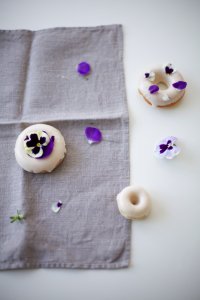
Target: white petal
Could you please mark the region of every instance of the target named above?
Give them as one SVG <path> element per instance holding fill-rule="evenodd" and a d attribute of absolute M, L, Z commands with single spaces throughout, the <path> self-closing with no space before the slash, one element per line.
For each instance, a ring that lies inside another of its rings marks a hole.
<path fill-rule="evenodd" d="M 56 202 L 52 204 L 51 209 L 54 213 L 58 213 L 60 210 L 62 206 L 62 203 L 61 201 L 57 202 Z M 58 203 L 61 204 L 61 206 L 58 206 Z"/>
<path fill-rule="evenodd" d="M 168 101 L 170 99 L 168 95 L 166 94 L 165 93 L 162 97 L 163 102 L 164 101 Z"/>

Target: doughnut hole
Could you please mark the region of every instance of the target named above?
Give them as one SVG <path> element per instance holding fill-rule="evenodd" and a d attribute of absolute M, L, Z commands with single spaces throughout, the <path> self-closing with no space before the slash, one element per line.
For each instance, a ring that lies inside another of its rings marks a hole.
<path fill-rule="evenodd" d="M 133 205 L 137 205 L 139 203 L 139 199 L 138 195 L 134 194 L 131 194 L 130 197 L 130 201 Z"/>
<path fill-rule="evenodd" d="M 162 81 L 158 82 L 157 85 L 158 85 L 160 90 L 166 90 L 168 87 L 166 83 Z"/>
<path fill-rule="evenodd" d="M 162 74 L 158 74 L 158 75 L 155 81 L 155 84 L 158 85 L 160 90 L 164 90 L 168 89 L 169 85 L 168 80 L 167 82 L 166 76 L 165 78 Z"/>

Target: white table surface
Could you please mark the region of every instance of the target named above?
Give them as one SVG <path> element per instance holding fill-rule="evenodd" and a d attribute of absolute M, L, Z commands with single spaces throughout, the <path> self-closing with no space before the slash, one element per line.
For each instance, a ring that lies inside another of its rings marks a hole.
<path fill-rule="evenodd" d="M 89 26 L 120 23 L 124 25 L 124 59 L 127 94 L 130 116 L 131 182 L 145 187 L 151 195 L 153 204 L 152 213 L 148 219 L 134 222 L 132 233 L 132 264 L 130 268 L 119 270 L 56 270 L 41 269 L 21 271 L 0 271 L 0 300 L 27 299 L 31 300 L 42 299 L 77 300 L 81 299 L 94 300 L 196 300 L 200 300 L 200 199 L 199 195 L 200 187 L 200 138 L 198 130 L 200 125 L 200 1 L 154 0 L 101 0 L 97 1 L 93 0 L 31 0 L 0 0 L 0 29 L 38 29 L 63 26 Z M 188 84 L 187 92 L 183 100 L 176 106 L 166 109 L 158 109 L 152 108 L 143 101 L 137 90 L 139 74 L 153 64 L 171 62 L 182 72 Z M 172 161 L 158 160 L 153 156 L 154 142 L 167 135 L 174 135 L 178 137 L 183 152 Z"/>

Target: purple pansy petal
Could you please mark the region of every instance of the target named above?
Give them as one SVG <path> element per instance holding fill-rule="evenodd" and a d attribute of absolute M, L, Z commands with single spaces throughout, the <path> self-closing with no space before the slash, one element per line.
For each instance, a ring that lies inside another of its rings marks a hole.
<path fill-rule="evenodd" d="M 59 200 L 57 203 L 57 207 L 61 207 L 62 206 L 62 202 Z"/>
<path fill-rule="evenodd" d="M 89 74 L 91 70 L 90 64 L 86 62 L 82 62 L 78 64 L 77 71 L 79 74 L 85 76 Z"/>
<path fill-rule="evenodd" d="M 164 140 L 162 140 L 166 142 L 170 141 L 172 141 L 170 142 L 174 144 L 177 140 L 177 138 L 173 136 L 169 136 Z"/>
<path fill-rule="evenodd" d="M 26 142 L 26 146 L 29 147 L 35 147 L 39 141 L 38 136 L 37 134 L 33 133 L 34 134 L 30 134 L 30 140 Z"/>
<path fill-rule="evenodd" d="M 32 149 L 33 154 L 35 154 L 35 155 L 39 153 L 40 149 L 40 147 L 37 147 L 37 146 Z"/>
<path fill-rule="evenodd" d="M 166 74 L 172 74 L 174 70 L 175 69 L 168 67 L 170 66 L 166 66 L 165 69 Z"/>
<path fill-rule="evenodd" d="M 40 142 L 39 140 L 40 144 L 44 144 L 46 141 L 46 137 L 40 137 Z"/>
<path fill-rule="evenodd" d="M 96 143 L 97 143 L 101 142 L 102 138 L 102 134 L 100 130 L 98 128 L 92 127 L 86 127 L 85 130 L 85 134 L 89 144 Z"/>
<path fill-rule="evenodd" d="M 161 144 L 160 146 L 159 144 L 160 149 L 160 153 L 164 153 L 168 148 L 169 147 L 165 144 Z"/>
<path fill-rule="evenodd" d="M 63 202 L 59 200 L 59 201 L 52 204 L 51 209 L 54 213 L 58 213 L 59 212 L 61 208 L 63 203 L 61 203 Z"/>
<path fill-rule="evenodd" d="M 43 150 L 43 154 L 40 158 L 39 156 L 38 159 L 46 158 L 47 157 L 52 153 L 54 146 L 55 137 L 53 135 L 50 139 L 49 144 L 48 142 L 47 146 L 43 146 L 42 148 Z"/>
<path fill-rule="evenodd" d="M 183 81 L 179 81 L 174 83 L 173 82 L 172 86 L 177 89 L 182 90 L 186 88 L 187 84 L 188 83 Z"/>
<path fill-rule="evenodd" d="M 26 145 L 29 149 L 31 147 L 35 147 L 37 145 L 37 141 L 36 144 L 34 141 L 30 140 L 26 142 Z"/>
<path fill-rule="evenodd" d="M 31 135 L 30 133 L 30 140 L 37 142 L 38 142 L 38 135 L 36 133 L 32 133 Z"/>
<path fill-rule="evenodd" d="M 149 88 L 150 93 L 153 94 L 159 91 L 159 86 L 157 85 L 151 85 Z"/>
<path fill-rule="evenodd" d="M 50 138 L 48 134 L 44 131 L 42 131 L 40 135 L 40 142 L 41 146 L 47 146 L 50 141 Z"/>

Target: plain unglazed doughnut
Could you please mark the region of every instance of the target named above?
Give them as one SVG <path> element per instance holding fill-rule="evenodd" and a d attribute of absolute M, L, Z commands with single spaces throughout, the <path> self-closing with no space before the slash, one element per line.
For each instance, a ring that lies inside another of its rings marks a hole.
<path fill-rule="evenodd" d="M 151 205 L 150 198 L 148 194 L 142 187 L 136 186 L 129 186 L 125 188 L 117 195 L 117 200 L 118 208 L 120 212 L 125 218 L 130 219 L 140 219 L 145 217 L 149 215 L 151 209 Z"/>
<path fill-rule="evenodd" d="M 185 92 L 185 89 L 187 85 L 182 76 L 181 73 L 174 69 L 173 64 L 165 64 L 162 66 L 157 66 L 148 71 L 143 74 L 140 80 L 139 87 L 139 91 L 148 104 L 153 106 L 158 107 L 170 106 L 174 104 L 182 98 Z M 160 89 L 160 84 L 166 87 L 165 89 Z"/>
<path fill-rule="evenodd" d="M 52 172 L 61 162 L 64 158 L 66 153 L 66 147 L 64 138 L 59 130 L 49 125 L 43 124 L 36 124 L 28 127 L 20 133 L 16 141 L 15 148 L 15 155 L 17 163 L 25 170 L 29 172 L 38 173 Z"/>

